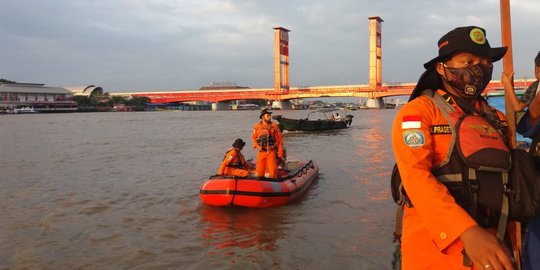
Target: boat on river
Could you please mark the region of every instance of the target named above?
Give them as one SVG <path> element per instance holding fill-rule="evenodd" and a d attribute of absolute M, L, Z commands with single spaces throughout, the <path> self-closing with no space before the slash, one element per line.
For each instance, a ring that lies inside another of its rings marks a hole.
<path fill-rule="evenodd" d="M 199 196 L 202 202 L 208 205 L 217 206 L 234 206 L 258 208 L 264 208 L 285 205 L 300 198 L 308 189 L 318 176 L 319 169 L 318 165 L 311 160 L 307 161 L 289 161 L 278 172 L 278 178 L 258 178 L 251 175 L 246 178 L 218 175 L 212 176 L 202 184 Z"/>
<path fill-rule="evenodd" d="M 278 121 L 282 130 L 295 131 L 320 131 L 340 129 L 344 129 L 351 125 L 353 116 L 349 114 L 345 114 L 343 109 L 327 108 L 323 108 L 309 113 L 305 119 L 296 119 L 283 117 L 282 115 L 276 115 L 272 118 Z M 340 111 L 343 115 L 336 118 L 339 113 Z"/>
<path fill-rule="evenodd" d="M 259 105 L 255 104 L 240 104 L 236 106 L 236 110 L 257 110 L 261 107 Z"/>
<path fill-rule="evenodd" d="M 32 107 L 28 107 L 28 106 L 26 107 L 14 108 L 10 110 L 6 111 L 7 113 L 14 114 L 30 114 L 37 113 L 37 111 Z"/>

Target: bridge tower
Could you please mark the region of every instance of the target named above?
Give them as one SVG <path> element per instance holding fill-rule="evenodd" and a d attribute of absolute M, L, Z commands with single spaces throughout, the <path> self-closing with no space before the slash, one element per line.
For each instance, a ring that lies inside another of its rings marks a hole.
<path fill-rule="evenodd" d="M 370 20 L 370 24 L 369 28 L 370 32 L 370 47 L 369 52 L 370 56 L 369 61 L 369 85 L 370 89 L 375 90 L 380 89 L 382 85 L 382 40 L 381 42 L 382 34 L 382 30 L 381 28 L 383 20 L 377 16 L 373 16 L 368 18 Z M 376 98 L 378 99 L 369 98 L 366 105 L 369 107 L 380 108 L 384 107 L 384 102 L 382 98 Z"/>
<path fill-rule="evenodd" d="M 278 94 L 287 94 L 289 90 L 290 85 L 289 74 L 289 55 L 288 44 L 289 42 L 288 33 L 290 30 L 280 27 L 274 27 L 274 91 Z"/>
<path fill-rule="evenodd" d="M 280 26 L 272 28 L 274 29 L 274 90 L 275 94 L 288 94 L 290 86 L 289 58 L 289 39 L 288 34 L 289 30 Z M 282 109 L 289 109 L 291 106 L 289 101 L 280 100 L 282 101 L 274 101 L 272 107 L 278 107 Z"/>

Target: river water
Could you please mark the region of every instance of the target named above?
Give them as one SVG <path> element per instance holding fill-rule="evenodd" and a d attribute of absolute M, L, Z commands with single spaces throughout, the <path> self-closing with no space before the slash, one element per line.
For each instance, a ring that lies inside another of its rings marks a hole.
<path fill-rule="evenodd" d="M 289 160 L 314 160 L 320 167 L 320 177 L 299 201 L 285 206 L 266 209 L 220 208 L 202 205 L 198 197 L 199 188 L 203 181 L 216 172 L 225 152 L 238 137 L 249 142 L 243 150 L 247 158 L 256 158 L 250 139 L 253 124 L 259 120 L 259 111 L 233 111 L 90 113 L 11 115 L 0 116 L 0 269 L 390 269 L 393 249 L 392 236 L 395 209 L 389 189 L 389 177 L 394 161 L 391 149 L 390 130 L 396 110 L 354 110 L 352 127 L 344 130 L 318 133 L 284 133 Z M 274 111 L 289 117 L 305 117 L 308 111 Z"/>

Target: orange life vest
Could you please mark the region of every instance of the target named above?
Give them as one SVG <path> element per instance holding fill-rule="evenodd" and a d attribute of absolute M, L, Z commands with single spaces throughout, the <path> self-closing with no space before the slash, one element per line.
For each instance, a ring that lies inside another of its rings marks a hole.
<path fill-rule="evenodd" d="M 225 160 L 225 159 L 231 151 L 234 151 L 234 153 L 231 153 L 231 155 L 233 159 L 229 162 L 228 167 L 243 168 L 244 166 L 244 160 L 243 156 L 240 152 L 233 148 L 230 148 L 225 154 L 223 160 Z"/>
<path fill-rule="evenodd" d="M 271 122 L 268 124 L 268 128 L 264 128 L 262 125 L 262 120 L 258 126 L 259 130 L 258 131 L 258 135 L 256 139 L 257 144 L 265 151 L 268 147 L 274 146 L 276 142 L 275 134 L 274 133 L 274 129 Z"/>
<path fill-rule="evenodd" d="M 448 122 L 448 126 L 441 126 L 431 127 L 431 134 L 451 134 L 452 138 L 446 158 L 439 164 L 435 164 L 432 170 L 433 175 L 446 186 L 456 201 L 460 205 L 483 227 L 497 228 L 501 222 L 505 225 L 508 209 L 504 206 L 506 198 L 505 193 L 508 183 L 508 172 L 511 166 L 511 158 L 510 149 L 506 141 L 506 129 L 505 122 L 501 121 L 496 111 L 492 110 L 487 104 L 480 104 L 482 116 L 465 112 L 461 110 L 457 110 L 448 102 L 453 102 L 449 96 L 442 96 L 437 93 L 429 92 L 426 94 L 440 110 Z M 396 169 L 392 180 L 394 200 L 405 202 L 410 205 L 406 198 L 406 193 L 395 178 L 400 177 Z M 400 190 L 404 196 L 395 196 L 396 190 Z M 502 237 L 503 231 L 498 235 Z"/>

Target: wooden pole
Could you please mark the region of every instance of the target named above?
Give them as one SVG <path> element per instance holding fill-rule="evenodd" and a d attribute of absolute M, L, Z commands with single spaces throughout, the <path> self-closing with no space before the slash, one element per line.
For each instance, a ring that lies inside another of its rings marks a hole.
<path fill-rule="evenodd" d="M 512 40 L 511 29 L 510 0 L 500 0 L 501 33 L 502 41 L 502 46 L 508 47 L 507 52 L 503 58 L 503 73 L 511 76 L 514 72 L 513 65 Z M 505 112 L 507 119 L 511 136 L 510 140 L 512 147 L 516 147 L 516 142 L 515 131 L 516 129 L 515 112 L 511 104 L 505 94 Z M 512 77 L 512 86 L 513 84 L 513 75 Z"/>
<path fill-rule="evenodd" d="M 514 71 L 513 66 L 512 41 L 511 29 L 510 0 L 500 0 L 501 35 L 502 39 L 502 46 L 508 47 L 507 52 L 503 58 L 503 72 L 511 77 L 513 87 L 513 75 L 512 77 Z M 521 256 L 522 252 L 521 231 L 521 224 L 518 222 L 510 222 L 508 225 L 508 230 L 510 237 L 514 258 L 516 262 L 516 268 L 521 270 Z M 509 130 L 511 147 L 516 148 L 516 115 L 513 107 L 507 96 L 505 94 L 505 112 Z"/>

